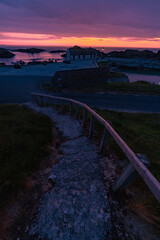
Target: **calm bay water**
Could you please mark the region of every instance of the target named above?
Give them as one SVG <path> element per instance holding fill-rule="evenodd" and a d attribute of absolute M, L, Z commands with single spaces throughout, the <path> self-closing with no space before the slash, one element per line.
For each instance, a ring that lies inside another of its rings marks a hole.
<path fill-rule="evenodd" d="M 45 50 L 46 51 L 36 54 L 24 53 L 11 51 L 11 50 L 15 50 L 20 48 L 22 49 L 31 48 L 26 46 L 20 47 L 11 46 L 3 47 L 5 46 L 0 46 L 9 50 L 16 55 L 14 57 L 9 59 L 5 58 L 0 58 L 0 62 L 3 62 L 7 64 L 8 65 L 10 65 L 15 62 L 21 60 L 27 63 L 28 62 L 33 61 L 31 60 L 36 59 L 40 61 L 45 61 L 51 59 L 57 59 L 60 61 L 62 61 L 64 59 L 60 56 L 64 53 L 48 53 L 52 50 L 67 50 L 67 47 L 37 47 L 35 48 L 40 48 Z M 96 49 L 105 52 L 103 53 L 107 53 L 113 51 L 121 51 L 127 49 L 125 48 L 121 48 L 115 47 L 117 48 L 109 47 L 103 47 L 105 48 L 100 47 L 96 47 Z M 155 52 L 156 52 L 160 49 L 147 49 Z M 140 48 L 137 50 L 146 50 L 144 49 Z"/>
<path fill-rule="evenodd" d="M 8 65 L 10 65 L 14 62 L 21 60 L 22 60 L 27 63 L 28 62 L 33 61 L 31 60 L 36 59 L 40 61 L 43 61 L 51 59 L 57 59 L 60 61 L 64 60 L 63 59 L 61 55 L 64 53 L 48 53 L 52 50 L 67 50 L 67 47 L 37 47 L 35 48 L 40 48 L 45 50 L 46 51 L 37 54 L 33 54 L 17 52 L 13 52 L 15 55 L 13 58 L 9 59 L 4 59 L 6 58 L 0 59 L 0 62 L 4 62 Z M 130 83 L 131 82 L 133 82 L 141 80 L 151 82 L 156 84 L 160 84 L 160 73 L 150 72 L 144 72 L 128 71 L 126 72 L 122 71 L 127 75 L 128 75 Z M 118 48 L 106 47 L 104 48 L 100 47 L 96 47 L 96 49 L 104 52 L 107 53 L 111 51 L 121 51 L 127 49 L 125 48 Z M 22 49 L 30 48 L 26 46 L 22 47 L 8 46 L 9 47 L 0 46 L 6 48 L 12 52 L 12 51 L 10 50 L 15 50 L 19 48 L 24 48 Z M 147 49 L 155 52 L 156 52 L 160 49 L 154 49 L 150 48 L 152 49 Z M 140 48 L 137 50 L 146 50 L 144 49 Z"/>
<path fill-rule="evenodd" d="M 60 61 L 62 61 L 63 58 L 60 56 L 64 53 L 48 53 L 53 50 L 58 50 L 58 49 L 62 50 L 66 50 L 68 48 L 64 47 L 47 47 L 49 48 L 41 47 L 35 47 L 38 48 L 43 49 L 46 51 L 39 53 L 33 54 L 29 53 L 25 53 L 12 51 L 10 50 L 22 49 L 31 48 L 29 47 L 23 47 L 7 46 L 8 47 L 3 47 L 9 50 L 11 52 L 15 54 L 15 56 L 9 59 L 7 58 L 0 58 L 0 62 L 3 62 L 8 65 L 14 64 L 13 63 L 21 60 L 27 63 L 30 62 L 35 59 L 39 61 L 46 61 L 50 59 L 56 59 Z"/>

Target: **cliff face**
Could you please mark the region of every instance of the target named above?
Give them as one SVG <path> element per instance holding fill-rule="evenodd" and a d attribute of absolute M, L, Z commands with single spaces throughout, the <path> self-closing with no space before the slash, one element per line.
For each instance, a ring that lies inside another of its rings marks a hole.
<path fill-rule="evenodd" d="M 11 58 L 15 56 L 16 55 L 7 50 L 2 48 L 0 48 L 0 58 Z"/>

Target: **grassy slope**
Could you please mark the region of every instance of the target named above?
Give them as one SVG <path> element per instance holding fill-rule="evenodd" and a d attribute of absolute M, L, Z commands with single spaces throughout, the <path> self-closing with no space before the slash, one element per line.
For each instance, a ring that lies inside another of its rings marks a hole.
<path fill-rule="evenodd" d="M 101 115 L 105 120 L 110 120 L 113 127 L 122 138 L 129 146 L 135 153 L 141 153 L 146 155 L 150 161 L 150 165 L 149 169 L 159 182 L 160 180 L 160 156 L 159 158 L 160 150 L 160 114 L 142 114 L 115 112 L 103 110 L 97 110 L 97 113 Z M 130 207 L 131 211 L 135 212 L 139 215 L 144 219 L 145 219 L 158 229 L 160 230 L 160 208 L 158 203 L 155 198 L 140 177 L 130 185 L 134 198 L 130 203 Z M 126 158 L 120 149 L 112 138 L 110 138 L 109 143 L 110 149 L 115 152 L 119 159 L 126 159 Z M 96 123 L 96 127 L 98 132 L 102 132 L 103 129 L 100 124 Z"/>
<path fill-rule="evenodd" d="M 33 169 L 37 167 L 39 162 L 48 154 L 46 146 L 52 141 L 52 124 L 49 118 L 40 114 L 35 113 L 23 106 L 15 105 L 0 105 L 0 167 L 0 193 L 1 199 L 7 197 L 21 185 L 26 175 L 30 173 Z"/>
<path fill-rule="evenodd" d="M 81 92 L 111 92 L 119 92 L 123 93 L 140 94 L 149 94 L 160 95 L 160 85 L 145 83 L 134 82 L 132 83 L 110 82 L 108 83 L 93 83 L 92 85 L 88 84 L 83 85 L 76 87 L 75 86 L 69 89 L 69 90 Z M 41 88 L 48 91 L 55 92 L 55 89 L 53 89 L 51 82 L 49 83 L 43 83 L 41 84 Z"/>
<path fill-rule="evenodd" d="M 97 111 L 104 119 L 112 121 L 111 122 L 113 127 L 122 138 L 129 146 L 135 153 L 140 153 L 145 154 L 148 158 L 151 164 L 150 169 L 154 176 L 160 181 L 160 160 L 159 156 L 160 152 L 160 114 L 149 114 L 131 113 L 113 112 L 111 111 L 99 110 Z M 115 146 L 114 141 L 112 141 L 111 144 L 114 144 L 119 155 L 122 156 L 122 155 L 119 149 Z"/>

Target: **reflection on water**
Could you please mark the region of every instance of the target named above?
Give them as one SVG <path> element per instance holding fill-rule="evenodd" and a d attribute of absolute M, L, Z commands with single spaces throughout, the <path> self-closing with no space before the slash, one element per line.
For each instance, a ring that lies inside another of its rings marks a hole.
<path fill-rule="evenodd" d="M 60 56 L 64 53 L 49 53 L 49 51 L 54 50 L 67 50 L 67 47 L 37 47 L 45 50 L 44 52 L 33 54 L 17 52 L 12 52 L 16 55 L 13 58 L 9 59 L 3 58 L 2 60 L 0 57 L 0 62 L 4 62 L 5 63 L 8 65 L 12 64 L 12 62 L 20 61 L 21 60 L 27 63 L 28 62 L 33 61 L 31 60 L 36 59 L 40 61 L 45 61 L 51 59 L 60 59 L 62 62 L 63 58 Z M 141 80 L 146 81 L 157 84 L 160 84 L 160 73 L 151 72 L 143 73 L 145 72 L 135 71 L 121 71 L 124 73 L 127 75 L 128 75 L 130 83 L 131 82 L 133 82 Z M 103 52 L 107 53 L 111 51 L 121 51 L 126 49 L 124 48 L 116 48 L 110 47 L 112 48 L 107 47 L 103 47 Z M 10 49 L 14 50 L 20 48 L 18 47 L 9 46 L 8 49 L 9 50 Z M 157 49 L 147 49 L 149 50 L 153 50 L 151 51 L 156 52 L 159 50 Z M 102 48 L 95 47 L 97 48 L 95 49 L 102 51 Z M 28 47 L 20 47 L 21 48 L 30 48 Z M 140 50 L 146 50 L 144 49 L 137 49 Z"/>
<path fill-rule="evenodd" d="M 121 71 L 129 77 L 129 81 L 131 82 L 142 81 L 146 81 L 151 83 L 160 84 L 160 73 L 150 72 L 143 73 L 145 72 L 129 71 Z"/>
<path fill-rule="evenodd" d="M 27 53 L 15 52 L 11 52 L 15 54 L 16 55 L 12 58 L 8 59 L 4 58 L 5 59 L 0 59 L 0 62 L 3 62 L 7 64 L 8 65 L 12 64 L 14 62 L 22 60 L 23 61 L 27 63 L 33 61 L 31 60 L 35 59 L 39 61 L 46 61 L 50 59 L 59 59 L 63 60 L 62 59 L 61 55 L 64 53 L 50 53 L 46 51 L 44 52 L 33 54 Z"/>

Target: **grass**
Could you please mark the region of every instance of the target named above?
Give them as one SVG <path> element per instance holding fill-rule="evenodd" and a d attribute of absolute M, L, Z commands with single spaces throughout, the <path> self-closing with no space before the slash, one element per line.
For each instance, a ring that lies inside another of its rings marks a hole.
<path fill-rule="evenodd" d="M 95 111 L 106 120 L 111 120 L 112 126 L 122 138 L 135 153 L 140 153 L 145 154 L 150 162 L 149 169 L 158 181 L 160 181 L 160 160 L 159 156 L 160 152 L 160 114 L 150 114 L 130 113 L 114 112 L 112 111 L 100 110 Z M 142 179 L 139 176 L 130 186 L 133 195 L 133 199 L 130 203 L 130 210 L 134 212 L 160 230 L 160 209 L 159 204 Z M 109 139 L 109 149 L 117 156 L 119 161 L 126 159 L 126 157 L 118 146 L 115 142 L 111 136 Z M 100 135 L 102 135 L 103 128 L 97 121 L 95 128 Z"/>
<path fill-rule="evenodd" d="M 110 82 L 106 83 L 93 83 L 92 86 L 88 84 L 89 85 L 85 84 L 84 86 L 79 86 L 79 88 L 78 89 L 74 88 L 70 89 L 73 91 L 86 92 L 119 92 L 123 93 L 142 94 L 153 94 L 160 95 L 160 85 L 150 84 L 136 82 L 132 83 L 128 83 L 114 82 L 115 83 Z"/>
<path fill-rule="evenodd" d="M 36 168 L 37 168 L 40 162 L 48 153 L 47 145 L 52 141 L 52 124 L 49 118 L 41 114 L 35 113 L 24 106 L 20 106 L 15 104 L 9 105 L 0 105 L 0 166 L 1 164 L 0 173 L 0 201 L 4 200 L 10 197 L 23 183 L 27 175 Z"/>
<path fill-rule="evenodd" d="M 140 81 L 142 82 L 134 82 L 132 83 L 128 82 L 124 83 L 120 82 L 96 83 L 92 83 L 92 85 L 86 83 L 85 85 L 78 86 L 78 90 L 75 86 L 68 90 L 82 92 L 113 92 L 122 93 L 141 94 L 148 94 L 160 95 L 160 85 L 152 84 L 146 82 Z M 54 90 L 51 83 L 44 84 L 46 83 L 42 83 L 41 86 L 42 89 L 45 90 L 52 92 L 55 92 L 55 88 Z"/>
<path fill-rule="evenodd" d="M 160 160 L 159 156 L 160 152 L 160 133 L 159 135 L 160 129 L 160 114 L 151 114 L 129 113 L 117 112 L 102 110 L 97 110 L 97 113 L 101 116 L 106 120 L 110 120 L 112 123 L 113 127 L 122 138 L 129 146 L 135 153 L 141 153 L 146 155 L 150 162 L 150 170 L 155 177 L 160 181 Z M 117 152 L 120 157 L 123 157 L 123 154 L 119 151 L 115 145 L 114 141 L 113 139 L 110 143 L 114 148 Z M 97 123 L 97 127 L 100 131 L 100 127 Z"/>

